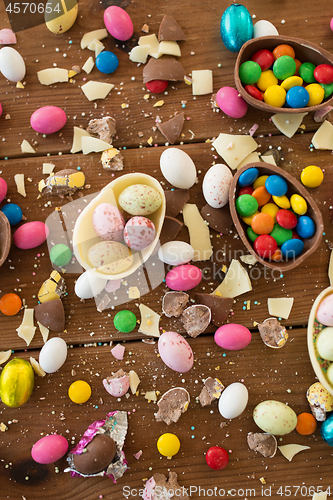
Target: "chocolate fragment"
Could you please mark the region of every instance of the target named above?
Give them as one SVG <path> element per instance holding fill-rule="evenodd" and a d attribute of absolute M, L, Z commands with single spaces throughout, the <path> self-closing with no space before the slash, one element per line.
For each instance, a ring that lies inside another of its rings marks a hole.
<path fill-rule="evenodd" d="M 166 216 L 163 224 L 160 236 L 160 244 L 161 246 L 167 242 L 175 240 L 177 236 L 183 225 L 183 223 L 176 219 L 168 216 Z"/>
<path fill-rule="evenodd" d="M 148 63 L 144 66 L 143 71 L 143 84 L 153 80 L 175 81 L 179 80 L 183 80 L 185 76 L 185 72 L 183 67 L 178 60 L 171 56 L 163 56 L 158 59 L 151 58 Z"/>
<path fill-rule="evenodd" d="M 211 320 L 211 312 L 210 308 L 204 305 L 193 305 L 189 307 L 182 313 L 181 320 L 186 331 L 191 337 L 196 338 L 200 333 L 204 332 L 209 325 Z"/>
<path fill-rule="evenodd" d="M 184 112 L 178 114 L 166 122 L 162 123 L 157 123 L 157 127 L 167 140 L 170 144 L 174 144 L 177 139 L 180 135 L 183 127 L 184 121 Z"/>
<path fill-rule="evenodd" d="M 188 189 L 174 189 L 172 190 L 167 190 L 164 192 L 166 201 L 166 215 L 172 217 L 177 217 L 177 216 L 189 200 L 190 196 Z"/>
<path fill-rule="evenodd" d="M 162 305 L 162 309 L 164 313 L 167 317 L 178 317 L 181 315 L 187 304 L 189 299 L 189 295 L 184 292 L 171 291 L 173 292 L 168 292 L 164 295 Z"/>
<path fill-rule="evenodd" d="M 87 128 L 87 132 L 94 136 L 99 138 L 99 139 L 112 144 L 113 139 L 116 134 L 116 121 L 113 117 L 107 116 L 100 119 L 94 119 L 90 120 Z"/>
<path fill-rule="evenodd" d="M 161 41 L 165 40 L 166 41 L 171 41 L 186 40 L 186 37 L 182 29 L 176 20 L 170 15 L 164 15 L 159 28 L 158 35 L 158 40 Z"/>
<path fill-rule="evenodd" d="M 214 295 L 206 294 L 196 293 L 195 298 L 196 302 L 203 304 L 210 308 L 212 317 L 211 318 L 212 323 L 216 326 L 222 326 L 225 322 L 233 306 L 233 299 L 220 297 Z"/>
<path fill-rule="evenodd" d="M 316 111 L 315 112 L 313 116 L 314 121 L 317 123 L 321 123 L 325 121 L 326 119 L 331 122 L 333 117 L 333 106 L 329 106 L 329 105 Z"/>
<path fill-rule="evenodd" d="M 220 380 L 216 378 L 209 377 L 204 381 L 204 386 L 198 398 L 200 403 L 202 407 L 210 405 L 213 401 L 219 398 L 221 394 L 225 387 L 220 381 Z"/>
<path fill-rule="evenodd" d="M 143 498 L 146 500 L 170 500 L 170 498 L 173 500 L 186 500 L 190 498 L 186 492 L 186 488 L 180 486 L 177 480 L 177 473 L 169 471 L 169 476 L 168 480 L 164 474 L 155 473 L 145 484 L 145 488 L 143 494 Z M 170 496 L 170 492 L 173 492 L 172 497 Z"/>
<path fill-rule="evenodd" d="M 213 208 L 209 205 L 207 203 L 201 210 L 200 212 L 202 216 L 208 223 L 210 227 L 220 233 L 225 233 L 229 232 L 233 224 L 232 218 L 230 212 L 229 207 L 225 206 L 221 208 Z"/>
<path fill-rule="evenodd" d="M 113 460 L 116 454 L 116 445 L 114 440 L 110 436 L 106 435 L 98 434 L 92 440 L 84 449 L 81 454 L 75 454 L 73 458 L 76 469 L 83 474 L 94 474 L 106 469 Z"/>
<path fill-rule="evenodd" d="M 11 244 L 11 231 L 10 224 L 7 217 L 6 216 L 1 210 L 0 213 L 0 266 L 4 263 L 9 253 L 10 248 Z"/>
<path fill-rule="evenodd" d="M 264 343 L 268 346 L 274 348 L 280 348 L 284 346 L 288 338 L 288 334 L 285 327 L 282 326 L 276 318 L 268 318 L 262 323 L 258 325 L 258 329 L 261 337 Z"/>
<path fill-rule="evenodd" d="M 64 331 L 65 327 L 65 314 L 63 305 L 61 299 L 55 299 L 39 304 L 34 307 L 34 312 L 36 320 L 40 322 L 42 325 L 51 330 L 59 333 Z"/>
<path fill-rule="evenodd" d="M 101 160 L 100 160 L 104 169 L 114 171 L 119 171 L 123 170 L 124 166 L 123 165 L 123 157 L 121 153 L 115 148 L 110 148 L 110 149 L 103 151 L 103 152 L 101 156 Z"/>
<path fill-rule="evenodd" d="M 155 415 L 156 420 L 165 422 L 168 425 L 173 422 L 177 422 L 182 414 L 188 409 L 190 398 L 188 391 L 181 387 L 177 387 L 169 390 L 165 393 L 163 395 L 157 404 L 159 408 L 158 412 Z"/>
<path fill-rule="evenodd" d="M 265 457 L 273 458 L 275 456 L 277 448 L 277 443 L 276 439 L 273 435 L 266 433 L 254 433 L 250 432 L 247 436 L 247 442 L 250 449 L 260 453 Z"/>
<path fill-rule="evenodd" d="M 39 183 L 38 188 L 43 195 L 48 194 L 52 194 L 60 196 L 73 195 L 76 191 L 84 186 L 85 180 L 85 175 L 80 171 L 72 169 L 65 169 L 52 174 L 44 180 L 43 178 Z"/>
<path fill-rule="evenodd" d="M 272 148 L 270 149 L 269 149 L 263 153 L 261 153 L 261 156 L 273 156 L 276 165 L 279 165 L 281 161 L 283 155 L 282 154 L 282 150 L 277 148 Z"/>

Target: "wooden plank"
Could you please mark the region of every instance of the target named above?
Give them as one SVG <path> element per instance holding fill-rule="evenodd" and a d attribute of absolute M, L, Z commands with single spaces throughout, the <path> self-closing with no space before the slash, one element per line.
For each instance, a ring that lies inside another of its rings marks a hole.
<path fill-rule="evenodd" d="M 261 401 L 272 399 L 287 403 L 297 414 L 310 410 L 305 395 L 308 388 L 315 380 L 308 356 L 305 329 L 291 329 L 288 343 L 281 349 L 271 349 L 265 346 L 256 332 L 248 347 L 238 352 L 225 352 L 216 346 L 211 335 L 189 340 L 194 352 L 195 361 L 193 369 L 182 375 L 168 369 L 157 355 L 157 345 L 144 344 L 139 341 L 127 342 L 124 360 L 120 362 L 113 359 L 108 346 L 85 348 L 79 346 L 69 350 L 67 361 L 59 371 L 44 378 L 36 377 L 36 385 L 29 401 L 21 408 L 11 409 L 2 405 L 0 418 L 10 429 L 0 434 L 2 467 L 0 469 L 3 498 L 44 499 L 69 498 L 68 491 L 73 499 L 93 500 L 100 498 L 122 499 L 128 488 L 133 491 L 127 498 L 137 498 L 134 489 L 142 489 L 143 479 L 157 472 L 166 474 L 169 469 L 177 472 L 180 485 L 192 489 L 192 498 L 203 497 L 193 488 L 237 490 L 236 498 L 250 497 L 250 489 L 255 490 L 257 498 L 263 496 L 262 487 L 267 491 L 266 495 L 277 500 L 279 488 L 290 486 L 294 498 L 311 498 L 310 487 L 326 489 L 331 483 L 330 449 L 320 436 L 319 427 L 311 436 L 301 436 L 295 431 L 279 440 L 279 444 L 296 443 L 311 447 L 296 456 L 290 463 L 278 452 L 273 459 L 265 458 L 247 448 L 246 433 L 259 431 L 252 418 L 253 409 Z M 73 478 L 63 471 L 66 466 L 65 457 L 52 465 L 39 465 L 30 458 L 31 447 L 40 437 L 49 433 L 61 433 L 69 440 L 69 450 L 76 444 L 86 429 L 93 421 L 105 418 L 107 412 L 121 409 L 128 412 L 129 427 L 124 450 L 130 468 L 115 486 L 109 478 Z M 195 401 L 202 388 L 202 380 L 209 376 L 218 377 L 226 386 L 234 382 L 243 382 L 249 390 L 249 404 L 241 416 L 227 422 L 219 413 L 216 402 L 204 409 Z M 182 415 L 178 423 L 168 426 L 162 422 L 156 423 L 154 416 L 158 406 L 144 399 L 143 392 L 156 389 L 160 394 L 177 385 L 189 390 L 191 400 L 188 411 Z M 102 386 L 102 379 L 120 368 L 136 370 L 141 380 L 138 396 L 122 397 L 120 401 L 109 395 Z M 171 461 L 161 457 L 156 448 L 157 438 L 164 432 L 176 433 L 181 443 L 180 451 Z M 223 446 L 230 454 L 229 464 L 223 472 L 212 471 L 205 463 L 205 452 L 213 445 Z M 84 379 L 92 386 L 92 395 L 89 401 L 78 407 L 68 399 L 67 392 L 69 385 L 77 379 Z M 37 350 L 30 353 L 21 353 L 20 357 L 38 356 Z M 138 461 L 132 455 L 141 449 L 143 453 Z M 262 486 L 261 477 L 267 483 Z"/>

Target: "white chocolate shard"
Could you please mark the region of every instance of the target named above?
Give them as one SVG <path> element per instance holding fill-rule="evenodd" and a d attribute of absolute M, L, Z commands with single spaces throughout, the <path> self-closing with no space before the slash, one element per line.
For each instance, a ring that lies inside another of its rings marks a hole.
<path fill-rule="evenodd" d="M 139 39 L 138 44 L 139 46 L 144 45 L 148 45 L 150 46 L 149 55 L 155 58 L 159 58 L 161 54 L 159 56 L 159 42 L 155 34 L 150 34 L 152 35 L 141 36 Z"/>
<path fill-rule="evenodd" d="M 95 64 L 94 60 L 92 56 L 90 56 L 86 61 L 82 67 L 82 70 L 86 72 L 88 75 L 91 72 Z"/>
<path fill-rule="evenodd" d="M 309 113 L 298 113 L 294 114 L 290 113 L 282 114 L 284 113 L 277 113 L 271 117 L 272 123 L 276 126 L 279 131 L 285 135 L 290 138 L 294 135 L 300 126 L 304 117 Z"/>
<path fill-rule="evenodd" d="M 247 272 L 239 262 L 238 260 L 233 259 L 229 267 L 226 275 L 224 279 L 220 285 L 213 291 L 212 295 L 216 295 L 225 298 L 233 298 L 252 290 L 252 286 L 251 281 Z"/>
<path fill-rule="evenodd" d="M 186 204 L 183 209 L 183 217 L 185 225 L 188 227 L 190 238 L 190 244 L 194 250 L 194 255 L 191 261 L 204 261 L 209 260 L 213 252 L 210 235 L 209 228 L 202 217 L 196 204 Z"/>
<path fill-rule="evenodd" d="M 6 362 L 10 357 L 12 353 L 12 350 L 9 350 L 5 351 L 0 351 L 0 364 L 2 364 Z"/>
<path fill-rule="evenodd" d="M 81 49 L 84 49 L 88 47 L 91 43 L 92 42 L 96 40 L 101 40 L 107 37 L 108 33 L 106 29 L 105 28 L 103 29 L 95 30 L 87 33 L 82 37 L 81 42 Z"/>
<path fill-rule="evenodd" d="M 79 127 L 74 126 L 74 128 L 73 133 L 74 131 L 73 139 L 73 143 L 70 152 L 74 154 L 75 153 L 82 151 L 82 145 L 81 143 L 82 137 L 91 137 L 89 133 L 84 129 Z"/>
<path fill-rule="evenodd" d="M 150 45 L 139 45 L 135 47 L 130 51 L 129 55 L 129 59 L 134 62 L 139 63 L 145 64 L 150 51 Z"/>
<path fill-rule="evenodd" d="M 255 263 L 258 262 L 257 258 L 251 254 L 248 254 L 240 256 L 240 260 L 246 264 L 251 265 L 257 264 Z"/>
<path fill-rule="evenodd" d="M 128 294 L 129 299 L 136 299 L 140 298 L 140 290 L 135 286 L 131 287 L 129 287 Z"/>
<path fill-rule="evenodd" d="M 24 174 L 16 174 L 14 177 L 15 182 L 17 187 L 17 192 L 24 197 L 26 197 L 25 185 L 24 180 Z"/>
<path fill-rule="evenodd" d="M 149 401 L 153 401 L 156 402 L 157 400 L 157 396 L 155 390 L 151 391 L 148 391 L 146 392 L 144 397 Z"/>
<path fill-rule="evenodd" d="M 55 164 L 49 163 L 43 163 L 43 174 L 45 174 L 50 175 L 53 171 L 55 167 Z"/>
<path fill-rule="evenodd" d="M 158 56 L 165 55 L 169 55 L 177 57 L 181 57 L 181 51 L 179 46 L 177 42 L 175 41 L 162 41 L 159 43 Z"/>
<path fill-rule="evenodd" d="M 329 121 L 325 120 L 313 136 L 312 141 L 313 146 L 317 149 L 329 150 L 333 150 L 333 125 Z"/>
<path fill-rule="evenodd" d="M 97 138 L 96 138 L 89 136 L 83 136 L 81 139 L 82 151 L 84 155 L 88 154 L 92 152 L 101 152 L 105 150 L 110 148 L 110 144 Z"/>
<path fill-rule="evenodd" d="M 295 298 L 288 297 L 285 297 L 281 298 L 268 298 L 267 302 L 269 314 L 276 317 L 280 317 L 284 319 L 288 319 L 293 305 L 294 299 Z"/>
<path fill-rule="evenodd" d="M 213 74 L 211 70 L 192 70 L 192 95 L 203 95 L 208 94 L 213 92 Z"/>
<path fill-rule="evenodd" d="M 133 395 L 134 394 L 135 394 L 140 383 L 140 380 L 137 374 L 134 370 L 130 370 L 129 373 L 130 385 L 130 389 Z"/>
<path fill-rule="evenodd" d="M 140 326 L 138 332 L 142 333 L 148 336 L 155 337 L 160 337 L 159 326 L 160 316 L 155 312 L 147 306 L 143 304 L 140 304 L 139 307 L 141 318 Z"/>
<path fill-rule="evenodd" d="M 28 141 L 24 139 L 21 144 L 21 149 L 22 153 L 36 153 L 35 149 L 32 147 Z"/>
<path fill-rule="evenodd" d="M 266 163 L 271 164 L 275 166 L 277 166 L 273 155 L 264 155 L 260 157 L 260 160 Z"/>
<path fill-rule="evenodd" d="M 56 83 L 68 82 L 69 77 L 68 76 L 68 70 L 63 68 L 59 68 L 58 67 L 54 68 L 48 68 L 37 72 L 37 76 L 39 81 L 42 85 L 50 85 Z"/>
<path fill-rule="evenodd" d="M 114 88 L 114 84 L 99 82 L 92 80 L 81 86 L 81 88 L 88 100 L 91 101 L 98 99 L 105 99 L 109 92 Z"/>
<path fill-rule="evenodd" d="M 39 363 L 35 358 L 31 357 L 30 358 L 30 362 L 32 366 L 33 369 L 38 376 L 43 377 L 47 374 L 46 373 L 41 367 Z"/>
<path fill-rule="evenodd" d="M 25 309 L 24 310 L 24 314 L 22 322 L 20 326 L 16 330 L 18 334 L 18 336 L 24 340 L 29 346 L 34 336 L 36 329 L 34 325 L 34 309 L 32 308 L 27 308 Z"/>
<path fill-rule="evenodd" d="M 294 456 L 298 453 L 302 451 L 311 448 L 308 446 L 304 446 L 297 444 L 288 444 L 286 445 L 278 446 L 278 449 L 287 460 L 291 461 Z"/>
<path fill-rule="evenodd" d="M 257 163 L 260 162 L 260 158 L 258 153 L 255 151 L 251 153 L 244 159 L 243 159 L 237 167 L 237 171 L 238 170 L 248 163 L 253 163 L 253 162 Z"/>
<path fill-rule="evenodd" d="M 37 322 L 38 326 L 42 336 L 44 344 L 45 344 L 48 339 L 49 331 L 49 329 L 43 325 L 38 321 Z"/>
<path fill-rule="evenodd" d="M 232 169 L 236 169 L 241 162 L 252 152 L 257 149 L 258 145 L 256 141 L 252 137 L 248 135 L 235 135 L 225 134 L 221 133 L 213 143 L 213 147 L 215 148 L 218 153 Z"/>

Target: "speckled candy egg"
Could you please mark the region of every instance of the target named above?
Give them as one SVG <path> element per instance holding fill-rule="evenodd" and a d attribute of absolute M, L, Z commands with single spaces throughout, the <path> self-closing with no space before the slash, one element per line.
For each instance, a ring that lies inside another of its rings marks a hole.
<path fill-rule="evenodd" d="M 175 267 L 168 272 L 166 276 L 166 285 L 171 289 L 177 291 L 185 291 L 190 290 L 194 288 L 201 282 L 202 276 L 202 272 L 197 266 L 186 264 Z"/>
<path fill-rule="evenodd" d="M 216 101 L 221 110 L 226 114 L 231 117 L 236 119 L 243 117 L 247 113 L 248 107 L 246 101 L 241 97 L 239 93 L 235 88 L 226 86 L 219 89 L 216 95 Z"/>
<path fill-rule="evenodd" d="M 34 461 L 41 464 L 49 464 L 57 461 L 63 457 L 66 453 L 68 449 L 68 443 L 67 439 L 63 436 L 55 434 L 45 436 L 37 441 L 33 446 L 31 450 L 31 455 Z"/>
<path fill-rule="evenodd" d="M 65 111 L 58 107 L 54 106 L 45 106 L 38 109 L 31 115 L 30 122 L 32 128 L 37 132 L 43 134 L 51 134 L 56 132 L 63 128 L 66 123 L 67 119 Z"/>
<path fill-rule="evenodd" d="M 136 184 L 128 187 L 119 194 L 118 202 L 121 208 L 131 215 L 141 215 L 145 216 L 154 213 L 160 206 L 162 202 L 161 196 L 155 188 L 142 184 Z"/>
<path fill-rule="evenodd" d="M 253 24 L 251 16 L 249 12 L 244 5 L 235 3 L 231 5 L 225 10 L 221 19 L 220 29 L 222 40 L 227 49 L 233 52 L 238 52 L 244 43 L 251 39 L 253 36 Z"/>
<path fill-rule="evenodd" d="M 162 174 L 169 183 L 175 187 L 181 189 L 188 189 L 193 186 L 197 178 L 196 167 L 189 155 L 180 149 L 176 148 L 172 148 L 168 147 L 162 154 L 160 158 L 160 166 Z"/>
<path fill-rule="evenodd" d="M 133 262 L 133 255 L 128 247 L 118 242 L 110 241 L 103 241 L 95 244 L 88 250 L 88 258 L 94 268 L 98 268 L 99 271 L 108 274 L 117 274 L 123 272 L 131 266 Z"/>
<path fill-rule="evenodd" d="M 92 219 L 93 227 L 97 235 L 104 240 L 109 240 L 118 242 L 122 241 L 124 227 L 125 225 L 125 221 L 119 209 L 115 206 L 109 203 L 100 203 L 94 210 Z"/>
<path fill-rule="evenodd" d="M 319 322 L 326 326 L 333 326 L 333 293 L 323 299 L 320 303 L 317 310 L 316 317 Z"/>
<path fill-rule="evenodd" d="M 226 387 L 220 396 L 218 406 L 220 414 L 226 419 L 230 419 L 238 417 L 245 409 L 247 405 L 248 401 L 248 391 L 245 385 L 239 382 L 235 382 Z"/>
<path fill-rule="evenodd" d="M 283 403 L 275 400 L 268 400 L 262 402 L 255 407 L 253 414 L 254 421 L 263 431 L 275 435 L 287 435 L 295 429 L 297 422 L 297 415 L 290 407 Z"/>
<path fill-rule="evenodd" d="M 192 368 L 194 359 L 192 350 L 189 344 L 184 337 L 177 333 L 169 331 L 162 334 L 159 339 L 158 344 L 158 351 L 164 363 L 171 369 L 178 372 L 183 373 L 187 372 Z"/>
<path fill-rule="evenodd" d="M 145 217 L 139 216 L 135 216 L 128 220 L 125 226 L 123 234 L 124 240 L 127 245 L 133 250 L 139 251 L 144 249 L 150 245 L 153 241 L 155 237 L 156 232 L 155 227 L 152 221 Z"/>
<path fill-rule="evenodd" d="M 229 199 L 229 191 L 231 182 L 233 177 L 231 172 L 229 168 L 225 165 L 221 164 L 216 164 L 209 169 L 205 175 L 202 186 L 204 196 L 207 203 L 213 208 L 220 208 L 224 206 L 228 203 Z"/>
<path fill-rule="evenodd" d="M 239 350 L 244 348 L 250 343 L 251 339 L 251 333 L 248 328 L 238 324 L 229 323 L 221 326 L 215 331 L 214 339 L 217 344 L 224 349 L 231 350 Z"/>

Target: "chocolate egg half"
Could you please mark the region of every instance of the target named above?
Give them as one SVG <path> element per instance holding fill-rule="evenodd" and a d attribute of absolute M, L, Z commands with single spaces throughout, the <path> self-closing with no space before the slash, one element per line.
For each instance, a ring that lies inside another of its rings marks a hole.
<path fill-rule="evenodd" d="M 96 435 L 91 442 L 87 445 L 82 454 L 78 455 L 74 454 L 74 464 L 78 472 L 85 474 L 94 474 L 102 471 L 111 463 L 116 453 L 116 445 L 114 440 L 107 435 Z"/>

